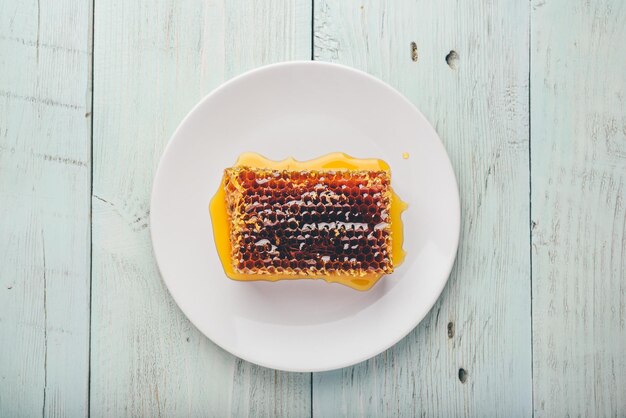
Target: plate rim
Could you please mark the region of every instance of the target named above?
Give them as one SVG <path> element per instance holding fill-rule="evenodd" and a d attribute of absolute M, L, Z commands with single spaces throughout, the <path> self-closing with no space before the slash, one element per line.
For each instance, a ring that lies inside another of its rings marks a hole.
<path fill-rule="evenodd" d="M 356 365 L 375 357 L 394 346 L 411 333 L 423 320 L 430 312 L 441 296 L 448 282 L 457 257 L 460 241 L 461 223 L 460 191 L 457 177 L 449 155 L 439 135 L 430 122 L 417 107 L 405 96 L 391 85 L 364 71 L 342 64 L 321 61 L 305 60 L 294 60 L 274 63 L 257 67 L 244 72 L 225 81 L 202 97 L 188 112 L 178 125 L 169 138 L 159 158 L 159 162 L 154 173 L 150 196 L 150 235 L 153 253 L 161 279 L 165 285 L 169 294 L 190 323 L 203 335 L 220 348 L 237 357 L 253 364 L 272 369 L 289 372 L 321 372 L 335 370 Z M 432 131 L 436 137 L 438 146 L 443 150 L 447 161 L 447 168 L 451 174 L 455 191 L 453 195 L 454 212 L 455 212 L 454 250 L 445 264 L 445 278 L 433 293 L 421 315 L 416 315 L 415 319 L 409 324 L 408 328 L 397 332 L 397 336 L 365 354 L 348 361 L 336 362 L 328 361 L 326 367 L 286 367 L 274 364 L 257 359 L 252 359 L 235 348 L 226 346 L 212 338 L 196 322 L 188 313 L 187 309 L 178 299 L 170 287 L 164 274 L 158 257 L 157 242 L 152 224 L 153 209 L 156 203 L 155 194 L 162 173 L 163 161 L 171 151 L 172 144 L 179 133 L 191 117 L 203 104 L 219 94 L 223 90 L 243 79 L 254 75 L 258 73 L 282 67 L 297 67 L 299 66 L 313 66 L 328 67 L 350 72 L 365 78 L 385 88 L 385 90 L 399 98 L 413 110 L 416 114 Z"/>

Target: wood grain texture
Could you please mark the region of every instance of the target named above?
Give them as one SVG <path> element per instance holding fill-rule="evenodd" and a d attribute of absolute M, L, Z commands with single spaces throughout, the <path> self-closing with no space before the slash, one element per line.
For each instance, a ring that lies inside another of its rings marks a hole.
<path fill-rule="evenodd" d="M 626 115 L 626 4 L 622 1 L 555 1 L 532 1 L 531 68 L 533 275 L 534 404 L 536 417 L 572 416 L 626 416 Z"/>
<path fill-rule="evenodd" d="M 163 0 L 144 2 L 117 0 L 101 0 L 95 6 L 93 243 L 93 278 L 91 416 L 204 416 L 297 417 L 310 415 L 310 375 L 274 372 L 239 360 L 220 349 L 198 332 L 178 309 L 161 280 L 152 253 L 149 232 L 149 201 L 153 175 L 166 142 L 184 116 L 207 93 L 226 79 L 257 66 L 287 59 L 309 59 L 311 52 L 311 4 L 303 0 L 261 2 L 204 0 L 185 1 Z"/>
<path fill-rule="evenodd" d="M 0 417 L 59 416 L 86 417 L 88 384 L 90 196 L 91 17 L 90 0 L 40 1 L 0 1 Z"/>
<path fill-rule="evenodd" d="M 458 178 L 462 205 L 462 232 L 457 262 L 444 293 L 427 318 L 403 341 L 375 358 L 351 368 L 313 375 L 313 417 L 400 416 L 404 417 L 497 416 L 507 417 L 528 416 L 532 413 L 531 372 L 530 251 L 529 232 L 528 45 L 529 3 L 510 0 L 452 1 L 337 2 L 316 0 L 314 14 L 314 58 L 352 65 L 381 78 L 402 92 L 425 113 L 441 137 L 449 153 Z"/>

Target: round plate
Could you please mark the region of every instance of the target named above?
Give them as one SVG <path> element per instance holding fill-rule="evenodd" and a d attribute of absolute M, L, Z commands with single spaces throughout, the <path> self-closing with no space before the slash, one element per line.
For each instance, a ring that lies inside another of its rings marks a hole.
<path fill-rule="evenodd" d="M 290 371 L 321 371 L 345 367 L 367 359 L 387 349 L 409 333 L 430 310 L 444 287 L 452 267 L 458 245 L 460 218 L 458 187 L 448 156 L 437 134 L 421 113 L 404 97 L 388 85 L 362 72 L 339 65 L 317 62 L 291 62 L 272 65 L 253 70 L 227 82 L 203 99 L 183 121 L 172 137 L 162 157 L 154 182 L 151 204 L 151 231 L 155 255 L 163 278 L 177 304 L 196 327 L 215 343 L 238 357 L 263 366 Z M 355 157 L 384 159 L 391 166 L 393 188 L 410 206 L 403 214 L 407 259 L 393 274 L 383 277 L 370 291 L 362 292 L 320 280 L 300 280 L 272 282 L 239 282 L 226 278 L 216 252 L 208 206 L 220 183 L 223 169 L 234 164 L 240 153 L 252 150 L 276 161 L 289 157 L 306 160 L 339 151 Z"/>

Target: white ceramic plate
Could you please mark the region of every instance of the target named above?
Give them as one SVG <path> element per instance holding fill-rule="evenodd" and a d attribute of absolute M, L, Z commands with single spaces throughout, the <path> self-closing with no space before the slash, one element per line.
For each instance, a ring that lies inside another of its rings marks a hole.
<path fill-rule="evenodd" d="M 181 123 L 164 152 L 155 178 L 151 204 L 151 228 L 154 250 L 162 276 L 176 302 L 195 326 L 215 343 L 238 357 L 263 366 L 290 371 L 321 371 L 345 367 L 367 359 L 387 349 L 409 333 L 431 309 L 447 281 L 457 251 L 460 223 L 459 197 L 455 176 L 444 147 L 431 125 L 411 103 L 388 85 L 362 72 L 342 66 L 318 62 L 290 62 L 263 67 L 230 80 L 202 100 Z M 382 278 L 370 291 L 362 292 L 320 280 L 304 280 L 271 282 L 239 282 L 228 279 L 223 272 L 214 244 L 208 205 L 219 185 L 223 170 L 234 163 L 239 154 L 252 150 L 276 161 L 291 156 L 301 161 L 338 151 L 357 157 L 381 158 L 391 165 L 393 189 L 410 205 L 404 215 L 406 261 L 392 274 Z"/>

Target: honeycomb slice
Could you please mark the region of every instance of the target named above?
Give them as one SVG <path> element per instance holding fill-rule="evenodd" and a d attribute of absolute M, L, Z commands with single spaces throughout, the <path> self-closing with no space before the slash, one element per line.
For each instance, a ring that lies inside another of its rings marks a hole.
<path fill-rule="evenodd" d="M 387 274 L 393 272 L 392 243 L 390 212 L 392 197 L 389 172 L 372 170 L 282 170 L 238 166 L 224 170 L 223 184 L 230 228 L 231 260 L 234 272 L 247 275 L 273 275 L 307 277 L 322 277 L 328 275 L 346 275 L 356 277 Z"/>

